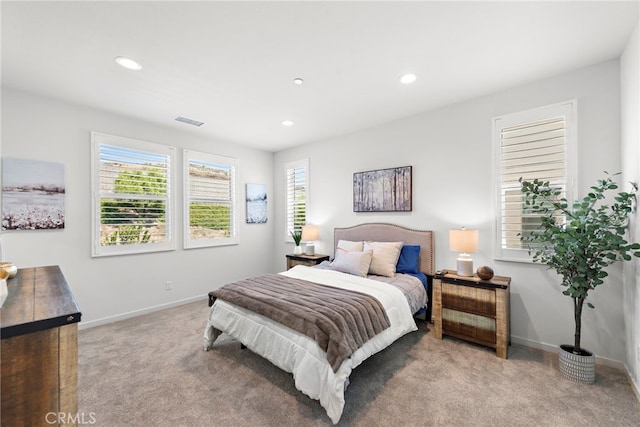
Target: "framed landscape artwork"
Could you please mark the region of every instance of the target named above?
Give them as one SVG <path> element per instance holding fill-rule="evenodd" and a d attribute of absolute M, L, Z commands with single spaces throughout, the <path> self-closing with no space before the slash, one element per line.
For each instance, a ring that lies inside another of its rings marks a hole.
<path fill-rule="evenodd" d="M 353 178 L 353 212 L 403 212 L 412 210 L 412 166 L 400 167 L 354 173 Z"/>
<path fill-rule="evenodd" d="M 65 225 L 65 196 L 64 165 L 59 163 L 13 158 L 3 158 L 2 163 L 2 230 L 11 230 L 63 229 Z"/>

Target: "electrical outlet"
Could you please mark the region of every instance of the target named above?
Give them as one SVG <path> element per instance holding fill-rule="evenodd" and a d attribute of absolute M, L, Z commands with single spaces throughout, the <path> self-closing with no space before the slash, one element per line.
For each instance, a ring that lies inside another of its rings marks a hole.
<path fill-rule="evenodd" d="M 165 284 L 165 289 L 167 290 L 171 290 L 172 288 L 172 281 L 166 281 Z"/>

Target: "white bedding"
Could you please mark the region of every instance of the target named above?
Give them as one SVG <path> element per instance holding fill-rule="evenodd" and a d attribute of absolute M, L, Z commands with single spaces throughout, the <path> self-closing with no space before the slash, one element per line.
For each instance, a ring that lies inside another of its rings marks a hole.
<path fill-rule="evenodd" d="M 287 271 L 279 274 L 341 288 L 359 291 L 376 297 L 382 304 L 390 321 L 391 326 L 367 342 L 343 363 L 335 374 L 326 359 L 326 355 L 312 339 L 267 318 L 221 300 L 216 300 L 211 309 L 207 326 L 204 335 L 204 347 L 206 351 L 213 346 L 213 327 L 221 330 L 241 342 L 254 352 L 270 361 L 283 370 L 293 374 L 296 388 L 310 397 L 319 401 L 334 424 L 339 421 L 345 404 L 344 394 L 351 371 L 369 357 L 385 348 L 402 336 L 417 329 L 414 319 L 406 299 L 400 290 L 384 283 L 331 270 L 318 269 L 299 265 Z"/>

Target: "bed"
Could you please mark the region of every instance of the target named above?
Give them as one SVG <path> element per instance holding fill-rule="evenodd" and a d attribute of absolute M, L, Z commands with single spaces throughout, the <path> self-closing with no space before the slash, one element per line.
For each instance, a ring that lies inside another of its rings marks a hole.
<path fill-rule="evenodd" d="M 293 374 L 296 388 L 313 399 L 317 399 L 335 425 L 339 420 L 345 404 L 344 395 L 352 370 L 372 355 L 382 350 L 407 333 L 417 330 L 414 315 L 421 313 L 430 321 L 431 284 L 434 273 L 434 232 L 427 230 L 414 230 L 391 224 L 370 223 L 334 230 L 335 257 L 331 263 L 325 261 L 317 267 L 298 266 L 275 275 L 266 275 L 233 283 L 211 292 L 209 303 L 211 307 L 204 335 L 204 350 L 211 350 L 218 335 L 225 333 L 285 371 Z M 391 246 L 402 248 L 394 267 L 405 271 L 405 252 L 410 253 L 410 274 L 388 272 L 390 260 L 383 256 Z M 344 311 L 350 322 L 324 318 L 329 313 Z M 306 317 L 310 310 L 300 304 L 319 306 L 312 320 Z M 265 301 L 257 302 L 252 297 L 254 293 L 266 294 Z M 422 303 L 408 294 L 424 292 Z M 327 334 L 317 327 L 330 323 Z M 397 279 L 405 283 L 399 288 L 393 285 Z M 402 286 L 413 283 L 410 291 Z M 413 268 L 418 269 L 418 274 L 413 274 Z M 294 317 L 297 311 L 303 317 Z M 348 303 L 353 296 L 353 305 Z"/>

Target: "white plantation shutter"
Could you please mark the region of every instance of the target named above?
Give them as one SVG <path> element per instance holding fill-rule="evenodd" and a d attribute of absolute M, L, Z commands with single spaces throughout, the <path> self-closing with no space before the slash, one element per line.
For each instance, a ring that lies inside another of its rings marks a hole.
<path fill-rule="evenodd" d="M 93 192 L 92 215 L 93 235 L 92 256 L 99 256 L 170 250 L 175 248 L 172 223 L 173 193 L 171 189 L 173 157 L 175 151 L 172 147 L 92 132 L 92 184 Z"/>
<path fill-rule="evenodd" d="M 285 163 L 286 195 L 286 212 L 287 216 L 286 233 L 286 240 L 291 241 L 290 231 L 301 231 L 302 226 L 306 224 L 306 215 L 308 203 L 308 159 Z"/>
<path fill-rule="evenodd" d="M 184 242 L 185 249 L 199 247 L 238 244 L 236 214 L 236 179 L 238 164 L 237 159 L 185 150 L 183 155 L 184 167 L 185 219 Z"/>
<path fill-rule="evenodd" d="M 571 200 L 571 190 L 575 182 L 575 133 L 573 129 L 575 125 L 575 100 L 566 103 L 510 115 L 494 119 L 494 142 L 496 147 L 497 205 L 496 238 L 496 257 L 500 259 L 529 260 L 528 248 L 521 238 L 540 226 L 540 216 L 528 211 L 523 202 L 520 179 L 549 181 L 551 185 L 561 192 L 560 196 Z M 558 221 L 564 220 L 559 216 Z"/>

